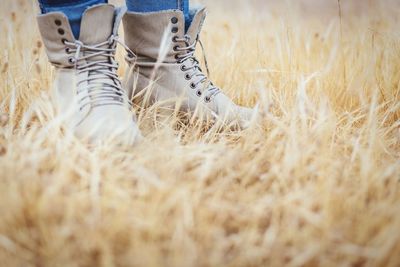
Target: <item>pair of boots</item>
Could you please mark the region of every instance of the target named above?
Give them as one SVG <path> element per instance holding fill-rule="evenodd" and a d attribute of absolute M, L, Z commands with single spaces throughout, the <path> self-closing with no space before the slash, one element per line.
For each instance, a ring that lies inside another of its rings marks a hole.
<path fill-rule="evenodd" d="M 199 9 L 194 16 L 191 24 L 186 32 L 183 12 L 175 10 L 150 13 L 125 13 L 125 8 L 116 8 L 108 3 L 88 8 L 82 18 L 79 40 L 75 39 L 67 17 L 61 11 L 38 16 L 38 24 L 49 60 L 55 66 L 54 99 L 59 114 L 78 137 L 92 142 L 96 142 L 115 137 L 122 143 L 130 145 L 142 137 L 135 121 L 135 116 L 131 109 L 131 99 L 145 99 L 150 103 L 161 102 L 174 109 L 178 103 L 181 110 L 200 113 L 206 117 L 221 120 L 228 124 L 234 123 L 242 127 L 250 120 L 252 109 L 237 106 L 207 79 L 194 55 L 200 32 L 205 16 L 205 9 Z M 115 60 L 116 47 L 119 42 L 127 51 L 126 57 L 129 67 L 123 85 L 117 74 L 118 64 Z M 118 30 L 121 20 L 123 20 L 126 46 L 118 40 Z"/>

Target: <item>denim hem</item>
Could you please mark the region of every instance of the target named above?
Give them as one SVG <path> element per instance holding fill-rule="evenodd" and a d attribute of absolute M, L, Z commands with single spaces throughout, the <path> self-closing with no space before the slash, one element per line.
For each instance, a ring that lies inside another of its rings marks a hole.
<path fill-rule="evenodd" d="M 39 6 L 42 14 L 45 13 L 51 12 L 54 8 L 60 8 L 60 11 L 64 10 L 63 9 L 72 7 L 77 6 L 86 6 L 88 7 L 93 5 L 94 4 L 99 4 L 108 3 L 108 0 L 81 0 L 63 1 L 58 2 L 54 3 L 52 1 L 44 0 L 39 0 Z"/>

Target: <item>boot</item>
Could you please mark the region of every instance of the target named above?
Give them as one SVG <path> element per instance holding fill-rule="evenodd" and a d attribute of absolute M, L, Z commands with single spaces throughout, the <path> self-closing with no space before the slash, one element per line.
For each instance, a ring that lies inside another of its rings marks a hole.
<path fill-rule="evenodd" d="M 65 122 L 65 126 L 73 131 L 77 137 L 95 143 L 116 138 L 120 144 L 133 144 L 140 136 L 126 91 L 123 90 L 117 74 L 118 65 L 115 60 L 116 47 L 118 42 L 117 33 L 120 22 L 125 11 L 124 9 L 115 9 L 113 5 L 101 4 L 87 9 L 82 18 L 80 36 L 78 41 L 74 37 L 67 17 L 62 12 L 55 12 L 39 15 L 37 19 L 40 31 L 49 60 L 55 68 L 55 79 L 53 89 L 53 100 L 58 114 Z"/>
<path fill-rule="evenodd" d="M 136 98 L 154 103 L 165 103 L 178 101 L 180 109 L 195 115 L 201 114 L 203 119 L 211 118 L 230 126 L 234 125 L 244 128 L 248 125 L 254 110 L 236 105 L 217 87 L 210 82 L 199 66 L 199 62 L 195 57 L 195 51 L 202 25 L 207 13 L 203 7 L 195 13 L 191 24 L 185 34 L 185 21 L 183 12 L 175 10 L 147 13 L 141 13 L 127 12 L 123 19 L 123 23 L 125 35 L 125 43 L 133 53 L 128 53 L 127 60 L 130 65 L 124 84 L 131 98 Z M 173 105 L 169 107 L 174 109 Z"/>

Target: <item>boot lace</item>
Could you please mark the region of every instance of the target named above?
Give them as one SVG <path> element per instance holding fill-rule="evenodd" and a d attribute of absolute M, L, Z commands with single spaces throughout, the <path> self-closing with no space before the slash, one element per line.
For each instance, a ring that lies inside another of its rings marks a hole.
<path fill-rule="evenodd" d="M 83 91 L 87 91 L 88 95 L 79 100 L 81 110 L 88 105 L 94 107 L 110 105 L 131 105 L 131 103 L 122 89 L 122 85 L 117 73 L 119 65 L 115 60 L 115 56 L 117 43 L 119 43 L 128 49 L 116 36 L 112 35 L 107 41 L 94 45 L 87 45 L 78 40 L 71 42 L 65 41 L 64 43 L 67 47 L 66 52 L 70 54 L 74 54 L 74 56 L 69 58 L 69 62 L 74 65 L 78 75 L 87 72 L 88 74 L 86 78 L 78 80 L 77 87 L 83 83 L 87 82 L 89 84 L 84 88 L 78 89 L 77 94 L 81 93 Z"/>
<path fill-rule="evenodd" d="M 173 48 L 177 52 L 176 57 L 179 64 L 185 63 L 190 66 L 182 65 L 181 70 L 187 72 L 186 77 L 189 80 L 196 78 L 194 82 L 191 83 L 191 87 L 194 89 L 198 87 L 199 84 L 203 84 L 202 90 L 199 90 L 200 94 L 198 95 L 203 95 L 204 91 L 208 92 L 204 98 L 206 102 L 210 102 L 215 96 L 221 92 L 219 88 L 215 86 L 203 72 L 198 61 L 195 56 L 195 48 L 198 42 L 199 42 L 203 51 L 204 60 L 207 71 L 207 75 L 209 76 L 209 71 L 206 57 L 205 55 L 203 46 L 199 39 L 198 39 L 191 44 L 191 36 L 185 34 L 182 38 L 175 36 L 172 41 L 185 44 L 183 47 L 177 45 Z"/>

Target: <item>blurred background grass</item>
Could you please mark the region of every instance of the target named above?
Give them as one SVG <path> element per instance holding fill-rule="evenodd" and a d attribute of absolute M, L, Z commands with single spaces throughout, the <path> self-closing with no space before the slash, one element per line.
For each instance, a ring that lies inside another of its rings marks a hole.
<path fill-rule="evenodd" d="M 158 118 L 155 110 L 149 109 L 142 114 L 139 124 L 146 137 L 145 143 L 134 148 L 122 148 L 107 144 L 97 148 L 89 148 L 60 130 L 55 122 L 49 97 L 52 80 L 52 69 L 46 58 L 35 21 L 38 10 L 34 0 L 1 0 L 0 5 L 0 216 L 0 266 L 279 266 L 400 267 L 400 35 L 399 1 L 342 1 L 340 10 L 337 1 L 221 1 L 200 1 L 208 6 L 209 13 L 202 36 L 211 71 L 211 77 L 235 102 L 249 106 L 259 103 L 267 115 L 262 124 L 242 132 L 210 130 L 206 133 L 194 125 L 177 125 L 176 118 Z M 121 48 L 118 53 L 122 75 L 126 67 Z"/>

